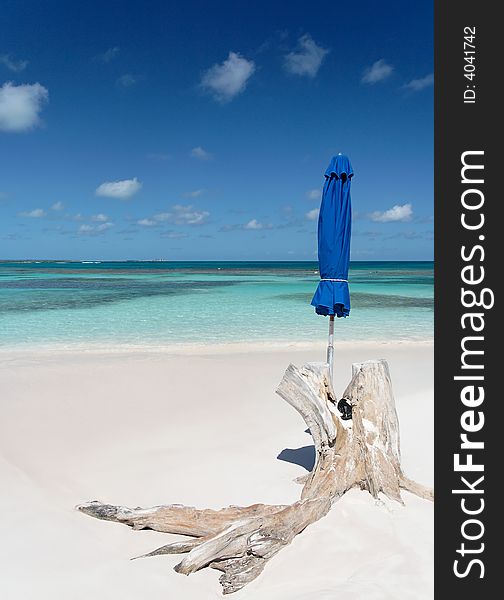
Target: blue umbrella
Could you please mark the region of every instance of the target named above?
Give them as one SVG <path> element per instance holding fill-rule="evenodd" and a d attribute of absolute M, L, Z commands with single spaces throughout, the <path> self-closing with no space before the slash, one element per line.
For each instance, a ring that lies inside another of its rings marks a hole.
<path fill-rule="evenodd" d="M 318 223 L 318 253 L 320 281 L 311 303 L 315 308 L 317 314 L 330 317 L 329 326 L 329 340 L 327 354 L 330 376 L 332 382 L 333 359 L 334 317 L 347 317 L 350 312 L 350 297 L 348 285 L 348 274 L 350 254 L 351 226 L 351 208 L 350 189 L 353 170 L 348 157 L 340 153 L 332 158 L 326 172 Z"/>

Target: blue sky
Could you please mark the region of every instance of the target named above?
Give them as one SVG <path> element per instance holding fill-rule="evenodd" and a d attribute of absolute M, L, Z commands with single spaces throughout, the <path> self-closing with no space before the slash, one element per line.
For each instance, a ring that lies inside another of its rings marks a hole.
<path fill-rule="evenodd" d="M 325 167 L 334 153 L 348 153 L 355 171 L 352 190 L 354 217 L 352 247 L 353 260 L 432 260 L 433 251 L 433 19 L 431 2 L 247 2 L 75 1 L 3 2 L 0 24 L 0 258 L 235 260 L 316 260 L 316 219 Z"/>

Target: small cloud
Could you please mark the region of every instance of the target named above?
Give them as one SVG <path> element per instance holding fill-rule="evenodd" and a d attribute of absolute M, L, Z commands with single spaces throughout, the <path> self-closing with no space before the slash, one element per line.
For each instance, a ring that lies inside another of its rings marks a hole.
<path fill-rule="evenodd" d="M 172 206 L 170 210 L 166 212 L 156 214 L 151 217 L 142 219 L 136 222 L 137 224 L 146 227 L 152 227 L 160 225 L 162 223 L 171 223 L 179 225 L 188 225 L 193 226 L 205 224 L 210 214 L 208 211 L 202 211 L 197 209 L 191 205 L 182 205 L 178 204 Z"/>
<path fill-rule="evenodd" d="M 393 67 L 389 64 L 383 59 L 378 59 L 372 66 L 365 69 L 364 73 L 360 82 L 372 85 L 384 80 L 390 76 L 393 71 Z"/>
<path fill-rule="evenodd" d="M 152 227 L 158 225 L 159 225 L 159 221 L 147 218 L 137 220 L 137 224 L 144 227 Z"/>
<path fill-rule="evenodd" d="M 243 227 L 243 229 L 248 230 L 255 230 L 270 229 L 272 228 L 272 224 L 265 224 L 257 221 L 257 219 L 253 219 L 246 223 Z"/>
<path fill-rule="evenodd" d="M 302 76 L 307 76 L 312 78 L 316 76 L 320 68 L 325 57 L 330 51 L 316 44 L 310 34 L 306 34 L 299 38 L 297 49 L 289 53 L 285 56 L 284 63 L 285 68 L 289 73 Z"/>
<path fill-rule="evenodd" d="M 53 203 L 50 210 L 56 211 L 60 211 L 64 209 L 64 204 L 60 201 Z"/>
<path fill-rule="evenodd" d="M 91 216 L 91 220 L 94 222 L 105 222 L 109 221 L 109 217 L 106 215 L 102 213 L 98 213 L 100 214 L 93 215 Z"/>
<path fill-rule="evenodd" d="M 47 214 L 42 208 L 38 208 L 30 211 L 26 211 L 18 213 L 18 216 L 22 217 L 35 218 L 42 218 L 46 216 Z"/>
<path fill-rule="evenodd" d="M 260 223 L 257 219 L 253 219 L 244 224 L 228 224 L 221 227 L 219 231 L 224 232 L 229 232 L 233 231 L 242 230 L 257 231 L 267 229 L 272 229 L 273 225 L 270 223 Z"/>
<path fill-rule="evenodd" d="M 110 62 L 117 57 L 120 51 L 120 47 L 116 46 L 115 46 L 106 50 L 104 53 L 97 56 L 97 59 L 100 60 L 105 63 L 109 63 Z"/>
<path fill-rule="evenodd" d="M 410 221 L 413 214 L 412 205 L 409 203 L 402 205 L 394 205 L 392 208 L 382 212 L 376 211 L 370 214 L 369 217 L 372 221 L 385 223 L 386 222 L 395 222 L 399 221 L 401 222 Z"/>
<path fill-rule="evenodd" d="M 78 228 L 77 233 L 83 235 L 97 235 L 103 233 L 108 230 L 114 227 L 114 223 L 110 222 L 105 222 L 107 223 L 102 223 L 98 225 L 83 224 Z"/>
<path fill-rule="evenodd" d="M 254 62 L 246 59 L 238 53 L 233 52 L 229 52 L 228 58 L 220 64 L 215 64 L 204 73 L 200 85 L 204 90 L 214 97 L 214 99 L 222 103 L 229 102 L 245 90 L 248 81 L 256 69 Z"/>
<path fill-rule="evenodd" d="M 40 124 L 39 114 L 49 98 L 48 90 L 43 86 L 38 83 L 15 85 L 10 82 L 6 82 L 0 89 L 0 131 L 15 132 L 26 131 L 32 129 Z"/>
<path fill-rule="evenodd" d="M 196 158 L 200 160 L 211 160 L 212 156 L 212 155 L 205 150 L 200 146 L 193 148 L 190 153 L 190 157 Z"/>
<path fill-rule="evenodd" d="M 321 197 L 321 190 L 317 188 L 318 189 L 313 189 L 306 192 L 306 195 L 307 199 L 315 201 L 315 200 L 319 200 Z"/>
<path fill-rule="evenodd" d="M 133 75 L 129 74 L 125 74 L 121 76 L 116 80 L 116 84 L 120 87 L 127 88 L 129 88 L 133 86 L 137 83 L 137 80 Z"/>
<path fill-rule="evenodd" d="M 11 71 L 15 73 L 18 73 L 22 71 L 26 68 L 28 64 L 28 60 L 21 60 L 16 58 L 9 54 L 0 54 L 0 65 L 4 66 Z"/>
<path fill-rule="evenodd" d="M 317 219 L 319 215 L 319 208 L 314 208 L 305 214 L 305 218 L 310 221 L 313 221 Z"/>
<path fill-rule="evenodd" d="M 136 178 L 109 182 L 104 182 L 96 189 L 95 193 L 97 196 L 115 198 L 123 200 L 131 198 L 134 195 L 140 190 L 142 186 L 141 182 Z"/>
<path fill-rule="evenodd" d="M 196 189 L 198 190 L 188 191 L 190 192 L 185 192 L 181 195 L 185 198 L 190 198 L 192 199 L 200 197 L 204 192 L 206 190 L 200 189 Z"/>
<path fill-rule="evenodd" d="M 417 92 L 422 90 L 433 85 L 434 83 L 434 75 L 435 74 L 431 73 L 422 78 L 412 80 L 403 86 L 403 89 L 413 92 Z"/>
<path fill-rule="evenodd" d="M 174 205 L 172 208 L 172 215 L 170 219 L 176 224 L 185 225 L 200 225 L 205 223 L 210 213 L 206 211 L 197 210 L 191 205 Z"/>

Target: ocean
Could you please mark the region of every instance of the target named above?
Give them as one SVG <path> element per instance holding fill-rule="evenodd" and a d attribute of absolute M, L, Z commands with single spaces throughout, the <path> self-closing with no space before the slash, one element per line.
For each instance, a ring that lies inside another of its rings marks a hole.
<path fill-rule="evenodd" d="M 314 342 L 326 340 L 328 319 L 315 314 L 310 302 L 319 278 L 317 262 L 191 262 L 139 261 L 115 262 L 84 261 L 80 262 L 21 261 L 17 262 L 0 262 L 0 346 L 46 345 L 87 346 L 94 344 L 115 346 L 140 345 L 168 346 L 180 344 L 217 344 L 231 342 Z M 349 275 L 352 308 L 349 318 L 336 320 L 335 339 L 342 341 L 425 341 L 433 338 L 433 262 L 352 262 Z"/>

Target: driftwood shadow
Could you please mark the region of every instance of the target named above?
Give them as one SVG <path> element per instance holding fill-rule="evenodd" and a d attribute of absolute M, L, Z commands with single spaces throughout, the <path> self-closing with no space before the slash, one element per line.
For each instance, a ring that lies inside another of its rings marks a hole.
<path fill-rule="evenodd" d="M 295 449 L 286 448 L 279 453 L 277 459 L 294 464 L 296 464 L 304 468 L 309 472 L 311 472 L 315 466 L 316 456 L 316 451 L 314 445 L 307 446 Z"/>

